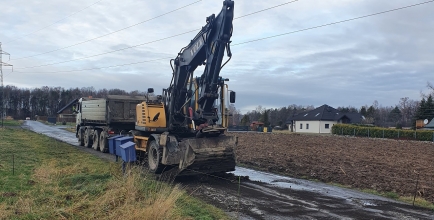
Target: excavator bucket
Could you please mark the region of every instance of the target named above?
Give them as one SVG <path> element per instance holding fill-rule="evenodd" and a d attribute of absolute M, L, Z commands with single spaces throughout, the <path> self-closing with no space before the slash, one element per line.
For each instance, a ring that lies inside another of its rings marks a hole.
<path fill-rule="evenodd" d="M 168 151 L 163 153 L 163 163 L 168 164 L 179 164 L 178 171 L 179 172 L 177 176 L 186 176 L 206 174 L 227 172 L 235 170 L 235 156 L 234 152 L 237 142 L 237 137 L 221 135 L 217 137 L 193 138 L 187 138 L 177 143 L 176 148 L 172 143 L 172 147 L 168 146 Z"/>

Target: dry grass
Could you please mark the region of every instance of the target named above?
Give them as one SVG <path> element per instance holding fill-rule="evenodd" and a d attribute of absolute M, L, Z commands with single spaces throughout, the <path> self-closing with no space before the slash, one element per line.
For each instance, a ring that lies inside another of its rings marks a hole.
<path fill-rule="evenodd" d="M 185 219 L 187 216 L 182 216 L 178 210 L 179 199 L 186 194 L 179 185 L 173 185 L 162 182 L 155 181 L 152 176 L 142 172 L 136 167 L 129 169 L 125 176 L 118 172 L 112 174 L 113 176 L 106 184 L 99 185 L 102 190 L 95 195 L 91 193 L 85 192 L 78 186 L 84 182 L 74 182 L 74 184 L 69 184 L 68 179 L 73 178 L 85 170 L 83 166 L 74 164 L 72 166 L 60 167 L 56 161 L 51 160 L 36 168 L 33 175 L 33 179 L 36 183 L 36 191 L 30 191 L 17 195 L 16 201 L 10 206 L 4 203 L 0 203 L 0 219 L 19 218 L 47 218 L 74 219 L 170 219 Z"/>
<path fill-rule="evenodd" d="M 54 160 L 50 160 L 43 164 L 34 171 L 33 178 L 39 185 L 39 194 L 44 197 L 35 199 L 43 201 L 43 205 L 34 202 L 35 200 L 34 195 L 24 195 L 20 196 L 14 207 L 16 213 L 23 215 L 35 213 L 50 213 L 50 216 L 63 219 L 77 218 L 82 219 L 92 218 L 101 219 L 180 219 L 182 216 L 176 216 L 175 210 L 177 201 L 185 192 L 177 185 L 172 185 L 153 180 L 151 176 L 140 172 L 139 168 L 135 167 L 129 169 L 126 175 L 122 175 L 116 168 L 111 170 L 113 177 L 105 185 L 100 185 L 101 190 L 98 194 L 92 195 L 73 188 L 81 183 L 75 182 L 71 184 L 72 188 L 66 186 L 70 185 L 67 179 L 74 178 L 78 174 L 82 174 L 86 169 L 84 165 L 78 164 L 74 164 L 70 166 L 62 167 Z M 60 199 L 72 200 L 71 205 L 64 207 L 65 203 Z M 45 195 L 56 195 L 53 197 L 48 197 Z"/>
<path fill-rule="evenodd" d="M 154 176 L 143 172 L 139 167 L 130 167 L 126 175 L 122 173 L 120 164 L 106 162 L 91 155 L 78 150 L 74 147 L 28 131 L 7 128 L 1 131 L 0 140 L 1 145 L 0 150 L 0 219 L 229 219 L 222 211 L 191 197 L 179 186 L 164 182 L 156 181 Z M 15 158 L 15 174 L 11 173 L 12 167 L 11 158 L 13 154 Z"/>
<path fill-rule="evenodd" d="M 119 180 L 109 182 L 107 189 L 98 202 L 94 207 L 103 207 L 103 210 L 99 209 L 101 211 L 106 210 L 108 219 L 172 219 L 177 218 L 174 214 L 173 210 L 176 208 L 176 202 L 185 192 L 177 185 L 173 186 L 159 182 L 149 180 L 147 175 L 140 174 L 137 169 L 133 169 L 128 172 L 127 177 Z"/>
<path fill-rule="evenodd" d="M 4 203 L 0 203 L 0 219 L 7 219 L 10 215 L 11 217 L 13 213 L 12 211 L 8 205 Z"/>

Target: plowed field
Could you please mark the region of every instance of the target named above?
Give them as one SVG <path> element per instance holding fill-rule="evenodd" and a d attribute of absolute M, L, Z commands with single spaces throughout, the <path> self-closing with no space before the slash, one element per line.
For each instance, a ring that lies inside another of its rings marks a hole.
<path fill-rule="evenodd" d="M 229 134 L 238 136 L 237 162 L 264 170 L 284 174 L 293 177 L 315 179 L 325 182 L 337 183 L 354 188 L 365 189 L 372 189 L 382 192 L 393 192 L 402 196 L 411 196 L 415 194 L 417 184 L 417 196 L 422 197 L 429 201 L 434 203 L 434 144 L 430 142 L 361 138 L 334 136 L 290 134 L 272 133 L 241 132 Z"/>

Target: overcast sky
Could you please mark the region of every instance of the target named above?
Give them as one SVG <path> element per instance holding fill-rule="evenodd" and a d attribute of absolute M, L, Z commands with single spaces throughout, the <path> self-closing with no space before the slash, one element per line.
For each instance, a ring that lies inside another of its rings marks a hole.
<path fill-rule="evenodd" d="M 266 108 L 277 108 L 293 104 L 318 106 L 325 104 L 335 107 L 371 105 L 375 99 L 383 106 L 395 106 L 403 96 L 420 101 L 420 92 L 427 92 L 426 82 L 434 82 L 434 2 L 375 16 L 240 45 L 235 44 L 294 31 L 419 3 L 424 0 L 300 0 L 235 20 L 232 41 L 232 60 L 222 69 L 221 76 L 230 78 L 230 88 L 238 93 L 236 107 L 244 113 L 260 105 Z M 222 7 L 222 0 L 183 1 L 161 1 L 135 0 L 112 1 L 108 0 L 42 1 L 16 0 L 12 1 L 0 0 L 0 40 L 3 50 L 11 54 L 11 60 L 3 56 L 3 61 L 14 65 L 14 72 L 4 66 L 4 84 L 32 88 L 44 86 L 69 88 L 73 87 L 118 88 L 129 91 L 136 90 L 145 91 L 151 86 L 158 92 L 169 85 L 171 78 L 170 57 L 175 58 L 180 49 L 188 44 L 197 32 L 192 32 L 157 42 L 153 41 L 201 28 L 207 16 L 219 13 Z M 290 1 L 284 0 L 253 1 L 248 0 L 235 0 L 235 18 Z M 72 60 L 108 52 L 140 44 L 142 46 L 75 61 L 35 68 L 30 67 Z M 45 53 L 111 33 L 146 20 L 148 21 L 130 28 L 84 43 L 53 52 Z M 150 61 L 121 67 L 69 72 L 64 71 L 88 69 L 132 63 Z M 60 20 L 62 21 L 35 33 L 31 33 Z M 150 19 L 182 7 L 191 5 L 154 19 Z M 195 75 L 202 75 L 202 68 L 197 68 Z"/>

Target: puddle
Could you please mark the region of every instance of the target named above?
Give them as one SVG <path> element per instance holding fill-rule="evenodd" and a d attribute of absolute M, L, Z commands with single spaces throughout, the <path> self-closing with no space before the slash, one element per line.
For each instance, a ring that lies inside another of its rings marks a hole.
<path fill-rule="evenodd" d="M 377 200 L 387 201 L 392 202 L 390 201 L 396 202 L 390 199 L 349 189 L 328 185 L 324 183 L 316 182 L 305 180 L 288 177 L 283 176 L 245 168 L 241 167 L 236 167 L 236 170 L 231 173 L 237 176 L 249 176 L 249 179 L 252 181 L 260 182 L 272 185 L 277 187 L 302 191 L 308 191 L 322 194 L 327 197 L 331 196 L 337 198 L 347 199 L 349 201 L 355 199 L 368 201 Z M 368 202 L 367 201 L 366 206 L 372 206 L 376 204 Z"/>

